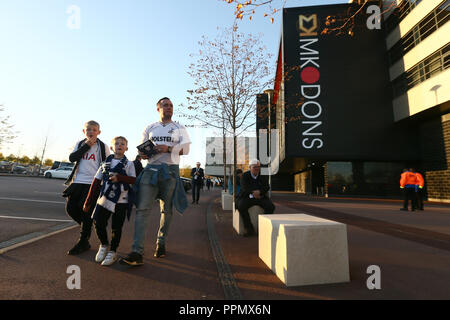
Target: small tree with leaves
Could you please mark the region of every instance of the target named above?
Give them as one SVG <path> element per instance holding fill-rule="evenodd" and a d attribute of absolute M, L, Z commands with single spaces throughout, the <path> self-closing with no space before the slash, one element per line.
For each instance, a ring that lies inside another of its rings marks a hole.
<path fill-rule="evenodd" d="M 272 55 L 268 53 L 259 36 L 240 33 L 235 22 L 233 27 L 220 30 L 219 34 L 213 41 L 205 37 L 199 42 L 200 50 L 197 55 L 190 55 L 196 60 L 189 66 L 189 75 L 193 78 L 196 88 L 188 91 L 189 95 L 187 99 L 189 104 L 188 108 L 191 118 L 218 129 L 225 130 L 233 136 L 233 200 L 236 196 L 236 187 L 237 137 L 243 133 L 255 124 L 256 104 L 256 96 L 272 83 L 273 68 L 268 66 Z"/>

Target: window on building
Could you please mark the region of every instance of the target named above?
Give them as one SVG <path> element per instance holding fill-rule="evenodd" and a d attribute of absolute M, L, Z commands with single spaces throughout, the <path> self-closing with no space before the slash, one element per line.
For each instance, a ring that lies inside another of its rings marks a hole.
<path fill-rule="evenodd" d="M 415 26 L 390 49 L 388 53 L 390 64 L 392 65 L 425 39 L 442 26 L 450 19 L 449 13 L 450 7 L 450 0 L 447 0 L 442 3 Z"/>
<path fill-rule="evenodd" d="M 423 20 L 419 23 L 418 29 L 420 30 L 420 41 L 422 41 L 426 38 L 433 32 L 437 29 L 437 24 L 435 19 L 435 15 L 434 14 L 428 16 Z"/>
<path fill-rule="evenodd" d="M 397 6 L 392 13 L 385 22 L 385 28 L 387 33 L 391 32 L 421 1 L 422 0 L 405 0 L 398 4 Z"/>
<path fill-rule="evenodd" d="M 395 79 L 392 82 L 393 96 L 397 97 L 405 93 L 410 89 L 450 67 L 450 43 L 418 63 Z"/>
<path fill-rule="evenodd" d="M 436 53 L 430 57 L 424 60 L 424 71 L 425 79 L 427 79 L 438 73 L 442 70 L 442 65 L 441 56 L 440 52 Z"/>
<path fill-rule="evenodd" d="M 444 25 L 450 18 L 450 0 L 448 0 L 436 10 L 436 15 L 438 27 L 440 27 Z"/>
<path fill-rule="evenodd" d="M 443 68 L 444 70 L 450 67 L 450 45 L 447 45 L 443 50 L 443 55 L 442 53 L 443 59 Z"/>

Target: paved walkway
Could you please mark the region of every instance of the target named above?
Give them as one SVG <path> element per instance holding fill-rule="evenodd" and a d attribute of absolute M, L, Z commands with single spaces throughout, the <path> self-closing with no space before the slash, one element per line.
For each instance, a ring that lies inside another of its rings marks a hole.
<path fill-rule="evenodd" d="M 429 205 L 426 210 L 414 213 L 399 211 L 400 203 L 387 201 L 340 200 L 310 198 L 293 194 L 274 193 L 273 198 L 277 208 L 275 213 L 305 213 L 347 223 L 351 282 L 342 284 L 296 287 L 286 287 L 265 265 L 259 258 L 257 237 L 245 238 L 236 235 L 232 227 L 232 211 L 222 211 L 220 203 L 220 191 L 203 191 L 199 205 L 191 205 L 183 216 L 176 214 L 173 219 L 167 245 L 167 257 L 160 259 L 153 258 L 153 253 L 159 221 L 158 206 L 154 207 L 147 235 L 145 265 L 138 267 L 127 267 L 117 263 L 110 267 L 103 267 L 93 262 L 99 242 L 93 232 L 91 239 L 91 250 L 78 256 L 67 256 L 66 252 L 74 243 L 78 236 L 78 229 L 69 230 L 12 250 L 0 255 L 0 299 L 166 299 L 170 300 L 279 299 L 450 299 L 450 207 L 446 205 Z M 368 290 L 366 284 L 369 275 L 365 272 L 370 265 L 378 265 L 381 269 L 382 290 Z M 69 276 L 66 272 L 69 265 L 78 265 L 81 270 L 81 290 L 69 290 L 65 284 Z M 133 220 L 125 223 L 119 254 L 124 255 L 130 251 L 134 224 Z"/>

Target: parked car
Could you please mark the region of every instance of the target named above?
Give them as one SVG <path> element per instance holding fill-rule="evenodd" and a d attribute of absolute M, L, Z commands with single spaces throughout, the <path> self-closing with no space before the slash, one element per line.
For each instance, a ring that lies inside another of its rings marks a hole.
<path fill-rule="evenodd" d="M 26 167 L 16 165 L 15 167 L 14 165 L 13 172 L 15 174 L 26 174 L 28 172 L 27 168 L 24 168 Z"/>
<path fill-rule="evenodd" d="M 191 189 L 192 189 L 191 179 L 186 178 L 184 177 L 180 177 L 183 183 L 183 184 L 185 191 L 186 192 Z"/>
<path fill-rule="evenodd" d="M 0 161 L 0 172 L 5 173 L 10 173 L 11 171 L 12 166 L 11 163 L 10 163 L 6 161 Z"/>
<path fill-rule="evenodd" d="M 47 178 L 58 178 L 67 179 L 71 173 L 72 171 L 72 167 L 60 167 L 62 168 L 52 169 L 48 170 L 44 172 L 44 177 Z"/>

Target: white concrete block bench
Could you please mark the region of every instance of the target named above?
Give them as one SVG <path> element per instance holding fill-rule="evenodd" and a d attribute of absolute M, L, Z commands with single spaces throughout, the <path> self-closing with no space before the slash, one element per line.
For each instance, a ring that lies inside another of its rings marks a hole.
<path fill-rule="evenodd" d="M 264 209 L 261 207 L 256 205 L 249 208 L 248 212 L 249 212 L 250 219 L 254 228 L 255 232 L 258 233 L 258 216 L 264 213 Z M 239 210 L 235 209 L 233 213 L 233 227 L 235 230 L 239 235 L 243 235 L 245 231 L 245 228 L 242 219 L 240 215 Z"/>
<path fill-rule="evenodd" d="M 263 261 L 278 277 L 286 286 L 294 286 L 350 282 L 348 256 L 347 233 L 346 225 L 341 223 L 304 214 L 272 214 L 272 215 L 259 215 L 259 256 Z"/>
<path fill-rule="evenodd" d="M 222 209 L 225 210 L 233 210 L 233 195 L 230 194 L 223 191 L 222 192 Z"/>

